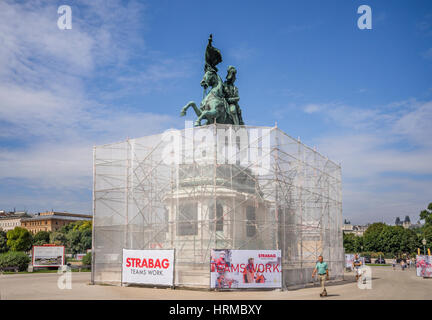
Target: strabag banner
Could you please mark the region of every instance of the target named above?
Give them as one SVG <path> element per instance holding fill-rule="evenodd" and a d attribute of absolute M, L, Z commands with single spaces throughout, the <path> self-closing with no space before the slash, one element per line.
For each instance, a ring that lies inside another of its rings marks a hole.
<path fill-rule="evenodd" d="M 45 245 L 47 246 L 33 246 L 32 251 L 32 263 L 33 267 L 55 267 L 64 265 L 65 251 L 65 246 Z"/>
<path fill-rule="evenodd" d="M 432 278 L 432 256 L 424 255 L 417 255 L 416 258 L 416 275 L 420 277 Z"/>
<path fill-rule="evenodd" d="M 211 254 L 210 270 L 211 274 L 211 288 L 229 289 L 242 288 L 281 288 L 282 282 L 281 250 L 240 250 L 218 249 L 212 249 Z"/>
<path fill-rule="evenodd" d="M 159 285 L 168 286 L 172 286 L 174 281 L 174 250 L 137 250 L 123 249 L 122 276 L 122 283 Z"/>

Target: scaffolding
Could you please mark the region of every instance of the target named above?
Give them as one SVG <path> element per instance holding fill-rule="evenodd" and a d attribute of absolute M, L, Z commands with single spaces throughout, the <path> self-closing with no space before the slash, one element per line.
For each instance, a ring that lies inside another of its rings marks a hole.
<path fill-rule="evenodd" d="M 328 264 L 331 278 L 339 279 L 343 276 L 344 257 L 342 239 L 341 167 L 318 152 L 286 134 L 276 127 L 261 127 L 214 124 L 200 127 L 168 131 L 164 133 L 101 146 L 94 147 L 94 182 L 93 195 L 94 217 L 92 282 L 121 285 L 122 249 L 175 249 L 175 286 L 196 287 L 210 287 L 210 249 L 279 249 L 282 255 L 283 288 L 307 284 L 311 279 L 311 273 L 320 254 Z"/>

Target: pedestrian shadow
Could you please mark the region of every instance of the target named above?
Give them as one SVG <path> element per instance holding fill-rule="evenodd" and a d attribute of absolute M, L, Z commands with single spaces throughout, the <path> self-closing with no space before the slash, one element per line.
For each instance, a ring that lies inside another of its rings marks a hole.
<path fill-rule="evenodd" d="M 328 287 L 344 285 L 357 282 L 355 279 L 355 275 L 348 275 L 344 274 L 343 279 L 339 279 L 327 280 L 324 286 Z M 320 282 L 319 281 L 315 281 L 313 282 L 309 282 L 305 284 L 296 285 L 292 285 L 287 288 L 286 289 L 286 290 L 291 291 L 295 291 L 307 288 L 316 288 L 321 286 Z M 381 278 L 377 277 L 372 277 L 372 280 L 378 280 Z"/>
<path fill-rule="evenodd" d="M 327 296 L 321 298 L 333 297 L 340 296 L 339 294 L 338 294 L 327 294 Z"/>
<path fill-rule="evenodd" d="M 339 284 L 354 283 L 356 283 L 355 275 L 344 275 L 344 279 L 340 281 L 339 280 Z M 381 278 L 372 276 L 372 279 L 370 280 L 378 280 Z M 331 283 L 326 283 L 326 287 L 328 285 L 331 285 Z"/>

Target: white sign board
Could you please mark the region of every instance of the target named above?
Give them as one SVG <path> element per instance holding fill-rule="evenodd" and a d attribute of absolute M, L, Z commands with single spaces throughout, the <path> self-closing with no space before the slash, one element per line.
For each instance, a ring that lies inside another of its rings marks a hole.
<path fill-rule="evenodd" d="M 122 276 L 122 283 L 139 284 L 146 284 L 157 285 L 172 286 L 174 277 L 174 250 L 137 250 L 123 249 Z"/>
<path fill-rule="evenodd" d="M 211 263 L 210 267 L 211 275 L 211 288 L 219 288 L 223 289 L 236 288 L 281 288 L 282 280 L 281 250 L 227 250 L 213 249 L 211 252 Z"/>
<path fill-rule="evenodd" d="M 64 265 L 65 250 L 65 246 L 33 246 L 32 255 L 32 261 L 33 267 L 54 267 Z"/>

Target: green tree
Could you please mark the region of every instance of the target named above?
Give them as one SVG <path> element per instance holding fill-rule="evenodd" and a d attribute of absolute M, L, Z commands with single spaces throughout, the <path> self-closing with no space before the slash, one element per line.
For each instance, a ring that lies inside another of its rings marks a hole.
<path fill-rule="evenodd" d="M 66 235 L 61 232 L 60 232 L 55 231 L 50 234 L 50 243 L 58 245 L 66 245 Z"/>
<path fill-rule="evenodd" d="M 33 239 L 33 244 L 36 245 L 40 245 L 49 244 L 50 242 L 50 233 L 46 231 L 38 231 L 40 232 L 36 233 Z"/>
<path fill-rule="evenodd" d="M 85 252 L 87 249 L 91 249 L 92 243 L 92 232 L 88 228 L 84 228 L 81 232 L 78 227 L 77 229 L 71 229 L 66 235 L 66 245 L 70 253 L 75 253 L 73 254 Z"/>
<path fill-rule="evenodd" d="M 68 253 L 73 253 L 73 254 L 85 252 L 87 249 L 91 249 L 92 245 L 92 221 L 78 221 L 76 222 L 72 222 L 63 226 L 55 233 L 51 234 L 51 241 L 57 241 L 54 243 L 65 245 Z"/>
<path fill-rule="evenodd" d="M 416 250 L 418 242 L 418 238 L 416 233 L 414 230 L 408 229 L 404 229 L 402 235 L 401 243 L 400 248 L 402 253 L 405 253 L 410 254 Z"/>
<path fill-rule="evenodd" d="M 421 211 L 420 215 L 420 219 L 424 220 L 425 221 L 425 225 L 432 225 L 432 203 L 429 203 L 428 208 L 422 211 Z"/>
<path fill-rule="evenodd" d="M 83 257 L 82 262 L 82 264 L 85 265 L 91 265 L 92 263 L 91 264 L 92 260 L 92 257 L 91 252 L 89 252 Z"/>
<path fill-rule="evenodd" d="M 7 235 L 5 231 L 1 230 L 0 231 L 0 253 L 3 253 L 8 251 L 7 242 Z"/>
<path fill-rule="evenodd" d="M 363 241 L 363 237 L 357 236 L 352 233 L 348 233 L 343 235 L 343 240 L 344 248 L 346 253 L 356 253 L 362 251 Z"/>
<path fill-rule="evenodd" d="M 362 236 L 355 236 L 354 241 L 354 248 L 355 252 L 362 252 L 364 249 L 364 240 Z"/>
<path fill-rule="evenodd" d="M 19 271 L 25 271 L 30 261 L 30 259 L 28 255 L 24 252 L 18 252 L 10 251 L 5 253 L 0 254 L 0 268 L 4 268 L 11 267 L 18 268 Z"/>
<path fill-rule="evenodd" d="M 381 226 L 375 230 L 373 234 L 368 234 L 367 240 L 372 239 L 374 248 L 376 249 L 372 251 L 378 251 L 391 254 L 394 256 L 399 256 L 404 253 L 410 253 L 414 251 L 417 246 L 418 238 L 416 232 L 412 230 L 403 228 L 402 226 L 389 226 L 385 225 L 384 227 Z M 367 247 L 371 247 L 371 243 L 368 243 Z M 365 239 L 366 237 L 366 231 L 365 233 Z M 371 236 L 374 234 L 374 237 Z"/>
<path fill-rule="evenodd" d="M 352 253 L 356 250 L 354 248 L 355 246 L 354 242 L 355 240 L 355 235 L 351 233 L 346 233 L 348 234 L 343 234 L 343 245 L 346 253 Z"/>
<path fill-rule="evenodd" d="M 81 233 L 77 230 L 70 229 L 67 233 L 66 236 L 66 245 L 69 252 L 74 254 L 82 252 L 81 251 Z"/>
<path fill-rule="evenodd" d="M 19 227 L 15 227 L 13 230 L 9 230 L 7 233 L 7 245 L 10 249 L 12 251 L 27 251 L 31 249 L 32 245 L 32 237 L 30 233 L 27 229 Z"/>
<path fill-rule="evenodd" d="M 92 230 L 87 228 L 86 228 L 81 231 L 81 252 L 86 252 L 87 249 L 91 249 L 92 247 Z"/>
<path fill-rule="evenodd" d="M 78 224 L 78 230 L 82 232 L 87 231 L 88 231 L 92 232 L 92 221 L 83 221 Z"/>
<path fill-rule="evenodd" d="M 419 234 L 418 241 L 418 248 L 421 248 L 421 252 L 423 253 L 423 246 L 422 242 L 423 238 L 426 239 L 427 242 L 426 247 L 428 248 L 432 248 L 432 225 L 426 225 L 422 227 L 422 232 L 423 233 Z"/>
<path fill-rule="evenodd" d="M 382 234 L 383 242 L 384 244 L 382 250 L 385 253 L 390 253 L 395 256 L 400 256 L 402 253 L 411 252 L 411 250 L 406 248 L 410 247 L 409 246 L 409 240 L 407 234 L 407 230 L 400 226 L 387 226 L 387 228 L 383 229 Z M 416 241 L 416 235 L 414 241 L 414 246 Z"/>
<path fill-rule="evenodd" d="M 383 248 L 385 244 L 384 241 L 383 235 L 383 231 L 388 227 L 386 224 L 382 223 L 372 223 L 367 229 L 364 233 L 363 235 L 363 239 L 364 247 L 365 251 L 373 251 L 375 252 L 384 251 Z"/>
<path fill-rule="evenodd" d="M 92 247 L 92 221 L 76 221 L 68 224 L 62 227 L 59 232 L 64 235 L 64 243 L 68 252 L 71 253 L 80 253 L 84 252 Z"/>

